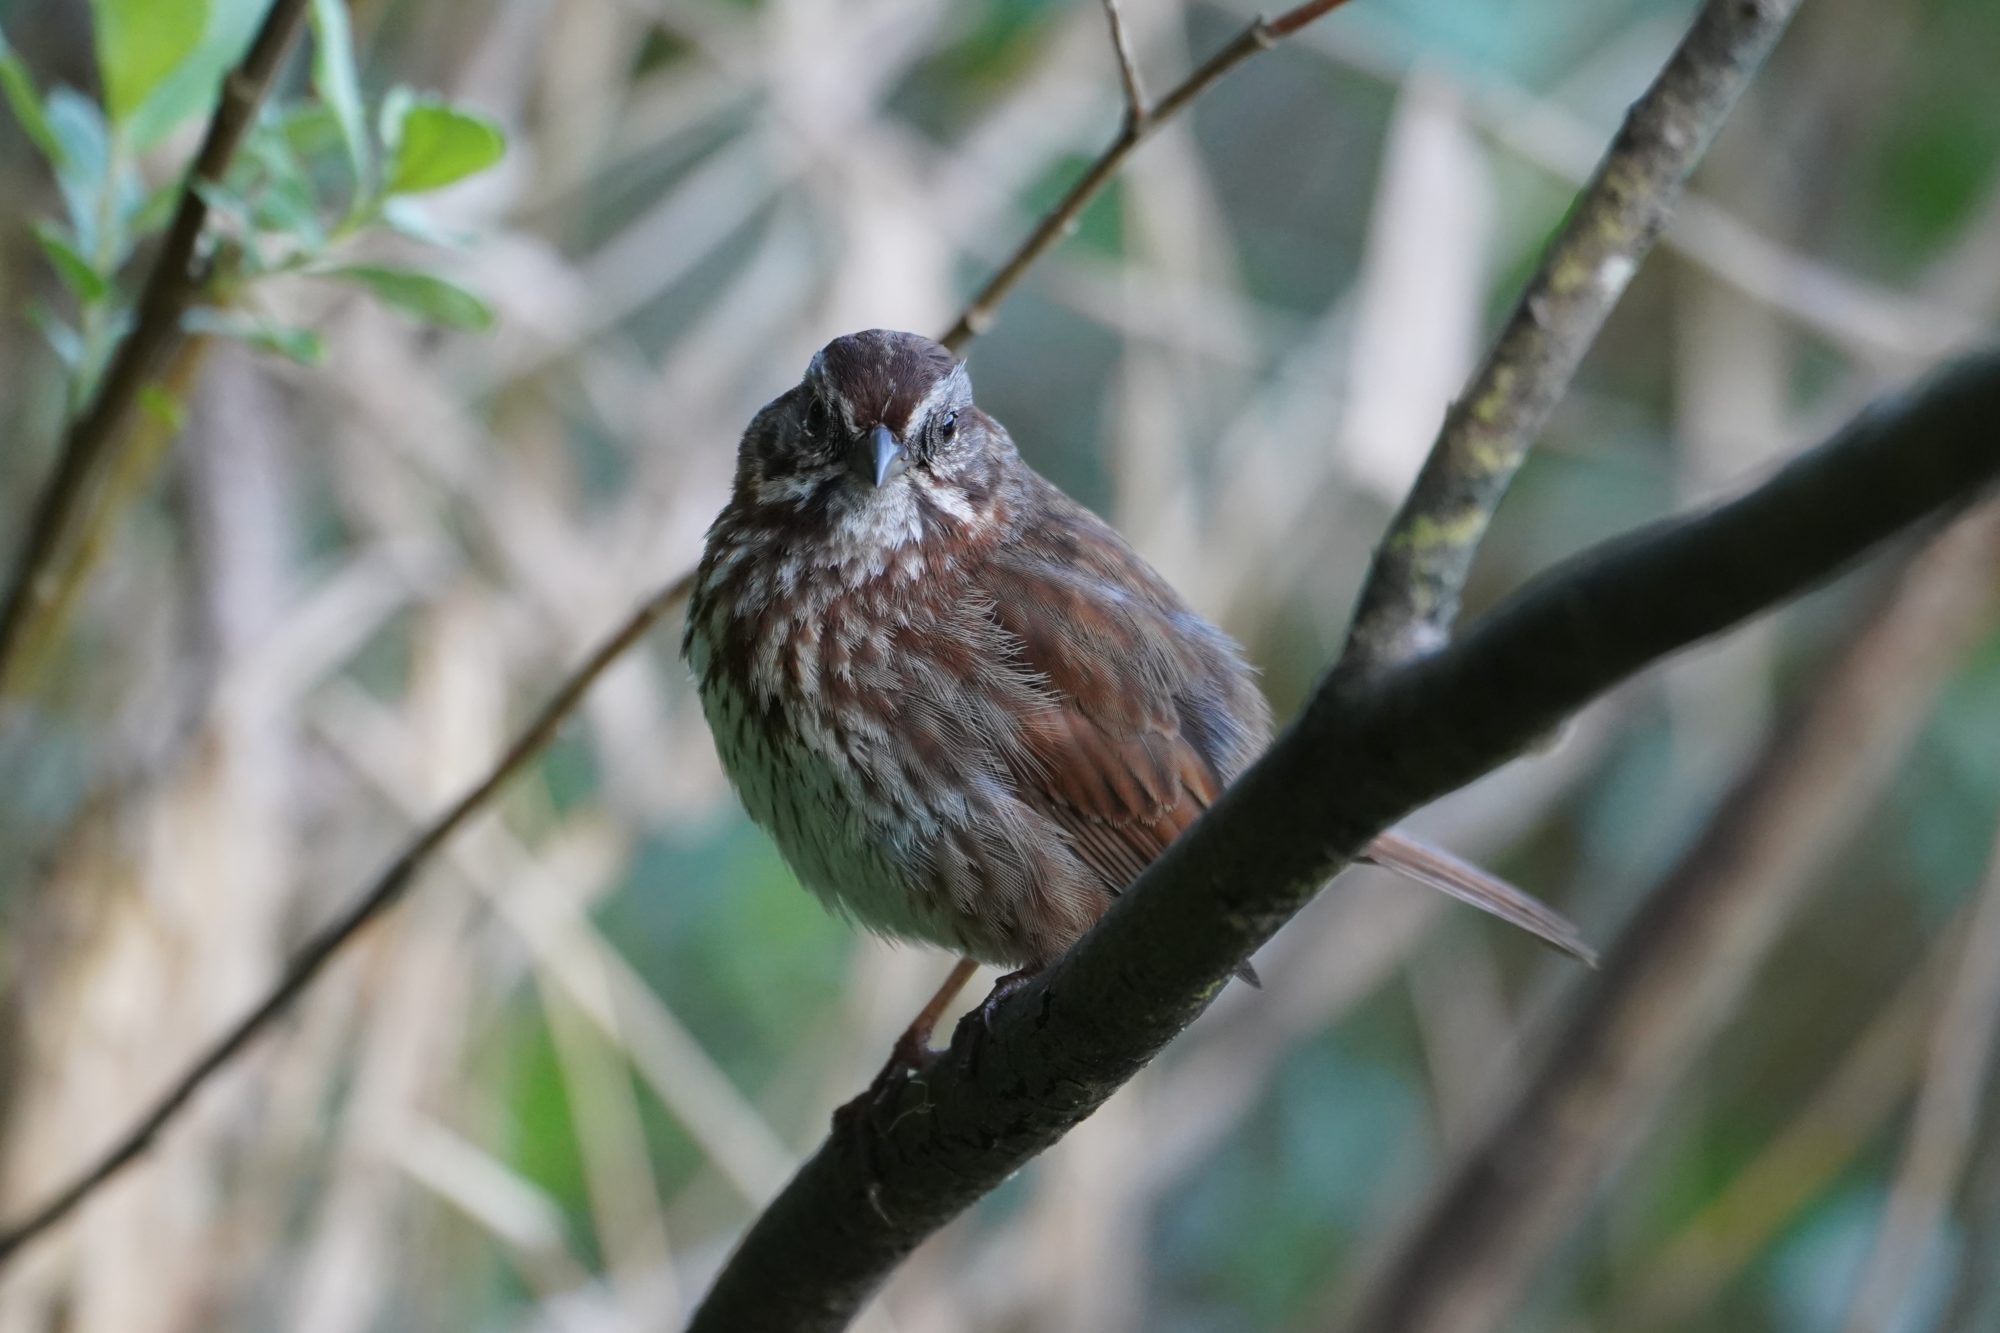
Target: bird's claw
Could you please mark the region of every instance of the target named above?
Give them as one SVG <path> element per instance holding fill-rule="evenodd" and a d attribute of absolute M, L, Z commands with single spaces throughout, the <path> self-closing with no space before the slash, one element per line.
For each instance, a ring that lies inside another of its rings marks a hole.
<path fill-rule="evenodd" d="M 1004 975 L 997 980 L 991 992 L 981 1003 L 978 1010 L 982 1026 L 987 1036 L 993 1035 L 993 1025 L 1000 1005 L 1020 991 L 1039 974 L 1041 969 L 1023 969 Z"/>
<path fill-rule="evenodd" d="M 921 1078 L 945 1053 L 929 1046 L 931 1031 L 928 1012 L 899 1037 L 886 1062 L 865 1090 L 833 1112 L 832 1127 L 836 1135 L 848 1139 L 869 1164 L 871 1175 L 877 1175 L 878 1126 L 883 1132 L 894 1127 L 894 1120 L 881 1127 L 880 1114 L 896 1108 L 906 1085 Z M 992 1036 L 998 1007 L 1032 981 L 1042 969 L 1034 968 L 1008 973 L 997 980 L 990 994 L 961 1020 L 961 1027 L 978 1017 L 972 1039 L 966 1044 L 969 1066 L 976 1070 L 982 1041 Z"/>
<path fill-rule="evenodd" d="M 922 1074 L 933 1065 L 941 1053 L 928 1046 L 928 1033 L 906 1031 L 897 1041 L 888 1059 L 865 1090 L 833 1112 L 832 1121 L 835 1132 L 850 1135 L 865 1132 L 878 1112 L 891 1106 L 900 1094 L 904 1085 Z"/>
<path fill-rule="evenodd" d="M 928 1047 L 928 1033 L 906 1032 L 897 1042 L 886 1062 L 865 1090 L 833 1111 L 831 1128 L 835 1137 L 846 1142 L 864 1166 L 870 1204 L 886 1223 L 889 1219 L 881 1199 L 881 1182 L 885 1177 L 881 1155 L 885 1135 L 894 1128 L 895 1120 L 882 1124 L 880 1114 L 895 1107 L 906 1084 L 919 1078 L 942 1054 Z"/>

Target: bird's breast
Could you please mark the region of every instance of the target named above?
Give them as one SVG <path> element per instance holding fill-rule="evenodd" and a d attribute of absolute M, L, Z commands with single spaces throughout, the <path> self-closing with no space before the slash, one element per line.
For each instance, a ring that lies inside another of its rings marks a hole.
<path fill-rule="evenodd" d="M 769 577 L 715 588 L 691 618 L 687 647 L 723 762 L 761 823 L 784 815 L 775 804 L 777 789 L 809 765 L 824 765 L 830 772 L 811 774 L 814 801 L 838 803 L 845 818 L 876 826 L 918 818 L 925 803 L 901 760 L 897 721 L 917 665 L 898 647 L 949 613 L 949 600 L 926 582 L 919 557 L 891 560 L 876 576 L 850 586 L 837 566 L 768 564 Z"/>

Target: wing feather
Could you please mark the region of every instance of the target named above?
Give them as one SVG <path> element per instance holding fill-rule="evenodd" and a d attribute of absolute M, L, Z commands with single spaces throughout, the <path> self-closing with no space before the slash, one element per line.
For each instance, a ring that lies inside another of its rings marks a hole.
<path fill-rule="evenodd" d="M 1076 855 L 1115 893 L 1130 883 L 1201 813 L 1268 737 L 1268 711 L 1233 643 L 1186 608 L 1168 586 L 1109 527 L 1050 488 L 1037 500 L 1060 519 L 1035 528 L 992 560 L 985 572 L 993 621 L 1018 643 L 1022 664 L 1047 692 L 1048 706 L 1026 721 L 1021 731 L 1023 757 L 1011 772 L 1025 799 L 1062 827 Z"/>
<path fill-rule="evenodd" d="M 1031 676 L 1044 702 L 1023 721 L 1007 767 L 1021 798 L 1063 830 L 1075 855 L 1114 895 L 1133 882 L 1267 744 L 1272 730 L 1268 709 L 1236 644 L 1185 606 L 1171 588 L 1103 522 L 1044 483 L 1032 509 L 1046 517 L 993 559 L 983 573 L 992 600 L 986 614 L 1016 649 L 1019 668 Z M 1524 892 L 1451 856 L 1392 831 L 1378 837 L 1364 856 L 1513 923 L 1587 962 L 1595 958 L 1571 922 Z"/>

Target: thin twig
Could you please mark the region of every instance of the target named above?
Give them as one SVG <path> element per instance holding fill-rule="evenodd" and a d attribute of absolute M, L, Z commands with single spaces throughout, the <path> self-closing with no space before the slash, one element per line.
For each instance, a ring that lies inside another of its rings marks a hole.
<path fill-rule="evenodd" d="M 1642 668 L 1814 585 L 1898 531 L 1952 514 L 2000 480 L 1990 421 L 2000 406 L 2000 350 L 1963 362 L 1923 390 L 1886 401 L 1740 499 L 1604 543 L 1544 575 L 1447 648 L 1350 686 L 1326 681 L 1296 723 L 1183 834 L 1064 958 L 995 1007 L 991 1022 L 962 1023 L 949 1049 L 873 1121 L 850 1126 L 826 1142 L 752 1227 L 696 1314 L 691 1330 L 837 1330 L 900 1261 L 924 1239 L 1080 1122 L 1202 1012 L 1242 961 L 1297 912 L 1380 830 L 1518 753 L 1587 701 Z M 1962 619 L 1939 626 L 1931 645 L 1973 633 Z"/>
<path fill-rule="evenodd" d="M 1925 1073 L 1905 1150 L 1885 1208 L 1882 1223 L 1844 1327 L 1850 1333 L 1892 1327 L 1948 1214 L 1980 1129 L 1982 1105 L 1995 1054 L 1995 1033 L 2000 1030 L 2000 840 L 1995 841 L 1977 906 L 1964 932 L 1958 969 L 1930 1040 Z"/>
<path fill-rule="evenodd" d="M 53 626 L 35 628 L 37 622 L 54 612 L 59 591 L 52 567 L 74 530 L 110 455 L 125 443 L 127 427 L 145 386 L 158 375 L 184 336 L 180 321 L 207 279 L 196 259 L 209 208 L 196 186 L 219 183 L 301 26 L 308 0 L 275 0 L 241 62 L 223 80 L 219 102 L 181 192 L 176 211 L 136 307 L 134 327 L 118 348 L 91 403 L 66 431 L 55 468 L 37 500 L 0 607 L 0 692 L 21 681 L 14 660 L 29 638 L 52 638 Z"/>
<path fill-rule="evenodd" d="M 1148 105 L 1136 59 L 1132 49 L 1118 0 L 1103 0 L 1112 46 L 1118 67 L 1125 98 L 1127 125 L 1144 122 L 1148 116 Z"/>
<path fill-rule="evenodd" d="M 98 1159 L 31 1213 L 0 1232 L 0 1266 L 28 1243 L 63 1219 L 107 1181 L 140 1157 L 208 1080 L 227 1065 L 299 997 L 348 942 L 402 896 L 440 847 L 542 750 L 595 681 L 689 594 L 694 577 L 690 574 L 675 580 L 648 600 L 583 662 L 513 741 L 491 771 L 430 824 L 389 865 L 352 905 L 307 940 L 263 999 L 201 1053 L 184 1072 Z"/>
<path fill-rule="evenodd" d="M 1631 112 L 1466 392 L 1453 407 L 1413 487 L 1377 551 L 1338 670 L 1346 677 L 1361 676 L 1440 647 L 1450 633 L 1472 557 L 1506 489 L 1620 295 L 1670 216 L 1681 189 L 1734 103 L 1777 40 L 1800 0 L 1708 0 L 1669 63 Z"/>
<path fill-rule="evenodd" d="M 1138 146 L 1195 101 L 1226 73 L 1338 7 L 1347 0 L 1317 0 L 1297 6 L 1274 19 L 1257 19 L 1149 107 L 1143 99 L 1115 0 L 1106 0 L 1114 44 L 1125 83 L 1126 116 L 1117 135 L 1033 229 L 1023 243 L 969 302 L 954 324 L 939 340 L 957 353 L 989 326 L 997 308 L 1033 264 L 1076 224 L 1082 212 Z"/>
<path fill-rule="evenodd" d="M 1909 566 L 1892 593 L 1851 639 L 1807 702 L 1717 804 L 1718 815 L 1646 899 L 1559 1030 L 1548 1038 L 1544 1060 L 1442 1185 L 1359 1300 L 1353 1333 L 1486 1333 L 1507 1323 L 1520 1293 L 1548 1254 L 1586 1216 L 1592 1192 L 1655 1117 L 1687 1063 L 1727 1017 L 1782 929 L 1888 781 L 1944 682 L 1992 621 L 1995 567 L 2000 567 L 2000 507 L 1989 507 L 1944 537 Z M 1638 623 L 1662 608 L 1641 592 L 1619 613 Z M 1761 548 L 1773 557 L 1797 534 L 1770 527 Z"/>

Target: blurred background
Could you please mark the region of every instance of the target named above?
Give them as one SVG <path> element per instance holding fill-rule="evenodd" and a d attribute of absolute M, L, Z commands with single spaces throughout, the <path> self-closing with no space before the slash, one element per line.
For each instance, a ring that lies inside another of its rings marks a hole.
<path fill-rule="evenodd" d="M 499 312 L 490 337 L 420 330 L 360 298 L 313 287 L 272 297 L 327 340 L 319 370 L 219 347 L 159 479 L 127 515 L 35 695 L 0 708 L 1 1211 L 12 1217 L 75 1169 L 439 808 L 483 772 L 524 715 L 642 596 L 688 567 L 724 494 L 741 425 L 837 333 L 878 324 L 936 333 L 1117 127 L 1121 99 L 1101 9 L 1085 0 L 356 0 L 364 92 L 408 82 L 483 108 L 509 131 L 504 164 L 436 199 L 436 220 L 473 240 L 446 268 Z M 725 786 L 668 626 L 617 669 L 533 770 L 147 1158 L 0 1281 L 0 1331 L 669 1328 L 946 970 L 949 958 L 859 937 L 803 894 Z M 1033 464 L 1118 524 L 1195 604 L 1247 643 L 1282 716 L 1335 652 L 1372 541 L 1573 192 L 1693 12 L 1684 0 L 1361 0 L 1235 72 L 1141 152 L 969 350 L 975 388 Z M 1522 1037 L 1579 984 L 1573 965 L 1418 888 L 1353 873 L 1291 925 L 1203 1021 L 1089 1123 L 917 1254 L 866 1317 L 873 1330 L 1214 1330 L 1324 1328 L 1521 1064 Z M 2000 307 L 2000 9 L 1986 0 L 1812 0 L 1737 113 L 1501 512 L 1474 577 L 1473 611 L 1592 540 L 1728 489 L 1992 326 Z M 1942 679 L 1883 675 L 1880 690 L 1920 692 L 1854 823 L 1721 1031 L 1539 1282 L 1522 1329 L 1809 1330 L 1840 1327 L 1905 1158 L 1961 955 L 2000 808 L 2000 636 L 1978 624 Z M 1633 683 L 1529 756 L 1414 821 L 1612 937 L 1884 590 L 1879 568 Z M 60 368 L 18 310 L 63 299 L 26 226 L 57 207 L 54 186 L 11 120 L 0 131 L 0 544 L 11 556 L 61 423 Z M 2000 1237 L 2000 1143 L 1962 1124 L 1943 1180 L 1951 1201 L 1893 1282 L 1889 1329 L 1988 1328 Z M 1252 17 L 1238 1 L 1125 0 L 1150 87 L 1163 89 Z M 43 83 L 94 87 L 87 6 L 0 0 L 0 25 Z"/>

